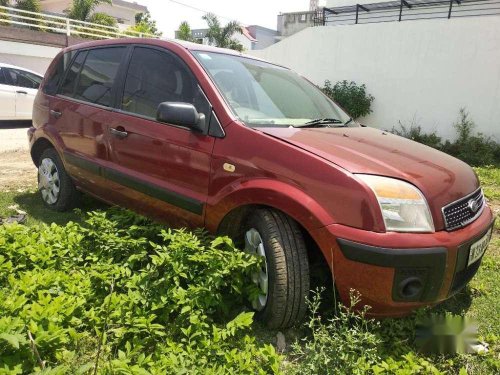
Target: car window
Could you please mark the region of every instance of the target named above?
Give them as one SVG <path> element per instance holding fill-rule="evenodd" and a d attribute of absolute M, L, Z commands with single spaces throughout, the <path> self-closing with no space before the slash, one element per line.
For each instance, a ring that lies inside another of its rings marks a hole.
<path fill-rule="evenodd" d="M 60 94 L 67 96 L 73 96 L 76 81 L 80 71 L 86 55 L 86 50 L 78 53 L 66 75 L 59 91 Z"/>
<path fill-rule="evenodd" d="M 122 101 L 122 110 L 155 119 L 159 104 L 163 102 L 181 102 L 193 104 L 199 112 L 204 113 L 208 120 L 211 110 L 210 105 L 188 68 L 177 58 L 169 53 L 150 48 L 136 47 L 133 52 L 127 73 Z"/>
<path fill-rule="evenodd" d="M 89 51 L 85 60 L 84 64 L 77 82 L 75 92 L 73 98 L 105 106 L 111 106 L 112 99 L 111 92 L 119 67 L 126 49 L 125 47 L 116 47 L 112 48 L 102 48 Z"/>
<path fill-rule="evenodd" d="M 0 68 L 0 84 L 7 84 L 6 78 L 4 74 L 4 70 L 6 69 Z"/>
<path fill-rule="evenodd" d="M 29 72 L 17 69 L 11 68 L 6 68 L 4 72 L 8 74 L 11 84 L 14 86 L 27 88 L 38 89 L 39 86 L 42 80 L 40 76 Z"/>
<path fill-rule="evenodd" d="M 74 51 L 71 51 L 64 54 L 59 59 L 55 67 L 47 78 L 45 84 L 43 88 L 43 92 L 50 95 L 54 95 L 56 92 L 58 87 L 71 60 L 74 55 Z"/>

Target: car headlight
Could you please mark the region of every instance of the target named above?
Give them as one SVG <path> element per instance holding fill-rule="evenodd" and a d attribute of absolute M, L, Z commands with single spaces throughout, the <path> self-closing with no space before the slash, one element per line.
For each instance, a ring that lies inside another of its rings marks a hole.
<path fill-rule="evenodd" d="M 421 192 L 414 186 L 406 182 L 397 179 L 372 175 L 356 175 L 372 189 L 376 196 L 381 209 L 387 231 L 406 232 L 434 232 L 434 226 L 431 214 L 426 200 Z"/>

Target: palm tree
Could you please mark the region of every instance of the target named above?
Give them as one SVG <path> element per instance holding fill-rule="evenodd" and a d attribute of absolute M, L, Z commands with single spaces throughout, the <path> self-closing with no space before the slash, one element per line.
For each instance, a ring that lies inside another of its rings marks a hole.
<path fill-rule="evenodd" d="M 193 43 L 194 39 L 192 36 L 192 31 L 187 21 L 183 21 L 179 26 L 176 37 L 177 37 L 177 39 L 188 41 Z"/>
<path fill-rule="evenodd" d="M 68 17 L 72 19 L 84 21 L 90 21 L 94 10 L 97 6 L 103 3 L 108 4 L 112 4 L 112 0 L 73 0 L 72 5 L 68 12 Z"/>
<path fill-rule="evenodd" d="M 242 33 L 242 29 L 240 24 L 236 21 L 229 22 L 226 26 L 222 27 L 216 15 L 208 13 L 202 17 L 207 23 L 209 31 L 205 34 L 210 44 L 217 47 L 234 49 L 235 50 L 242 51 L 243 47 L 240 43 L 231 37 L 236 33 Z"/>

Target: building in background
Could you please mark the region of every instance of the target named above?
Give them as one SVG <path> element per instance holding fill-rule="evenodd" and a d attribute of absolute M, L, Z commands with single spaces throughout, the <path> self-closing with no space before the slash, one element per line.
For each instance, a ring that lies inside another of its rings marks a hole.
<path fill-rule="evenodd" d="M 315 25 L 315 20 L 317 16 L 317 11 L 312 11 L 307 11 L 285 13 L 282 13 L 277 16 L 277 30 L 279 35 L 279 39 L 284 39 L 307 28 Z"/>
<path fill-rule="evenodd" d="M 135 25 L 135 16 L 140 13 L 144 13 L 148 11 L 147 7 L 140 5 L 135 2 L 131 2 L 122 0 L 113 0 L 112 5 L 103 3 L 96 7 L 95 12 L 100 12 L 105 13 L 115 18 L 116 18 L 120 30 L 124 30 L 131 26 Z M 42 8 L 42 12 L 55 15 L 66 16 L 66 12 L 71 6 L 73 0 L 39 0 Z"/>
<path fill-rule="evenodd" d="M 244 50 L 256 50 L 263 49 L 277 42 L 278 31 L 274 30 L 257 25 L 249 25 L 251 26 L 242 27 L 242 34 L 236 33 L 231 37 L 243 45 Z M 201 44 L 209 44 L 207 36 L 208 28 L 202 29 L 192 29 L 192 36 L 195 41 Z M 176 39 L 178 34 L 178 30 L 175 33 Z"/>

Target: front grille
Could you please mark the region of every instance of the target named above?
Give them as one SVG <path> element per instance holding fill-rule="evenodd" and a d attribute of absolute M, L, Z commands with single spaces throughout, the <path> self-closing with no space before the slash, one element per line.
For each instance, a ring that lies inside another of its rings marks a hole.
<path fill-rule="evenodd" d="M 483 211 L 485 204 L 483 193 L 481 187 L 471 194 L 452 203 L 442 208 L 446 230 L 454 230 L 465 226 L 474 221 Z M 475 211 L 471 208 L 477 208 Z"/>

